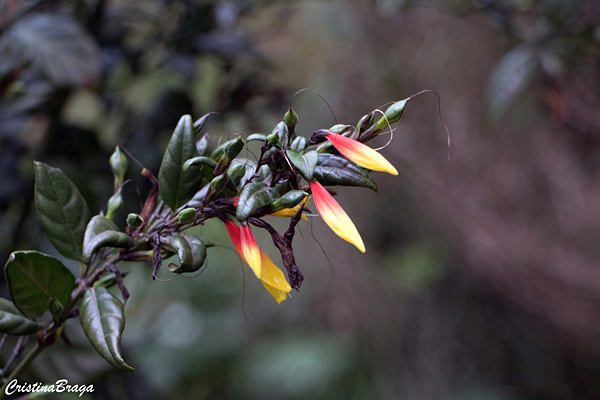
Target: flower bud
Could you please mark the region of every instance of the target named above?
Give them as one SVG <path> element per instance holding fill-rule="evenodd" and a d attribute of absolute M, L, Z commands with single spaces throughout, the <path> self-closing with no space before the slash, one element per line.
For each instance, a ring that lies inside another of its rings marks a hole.
<path fill-rule="evenodd" d="M 122 195 L 120 190 L 112 196 L 111 197 L 108 202 L 108 209 L 106 217 L 112 220 L 117 212 L 122 208 L 124 204 Z"/>
<path fill-rule="evenodd" d="M 233 160 L 242 150 L 245 144 L 245 142 L 240 135 L 239 137 L 229 142 L 229 144 L 225 147 L 224 152 L 230 160 Z"/>
<path fill-rule="evenodd" d="M 180 224 L 185 224 L 192 221 L 194 218 L 196 214 L 196 210 L 193 208 L 186 208 L 179 212 L 178 216 L 178 220 Z"/>
<path fill-rule="evenodd" d="M 136 228 L 141 226 L 144 222 L 143 218 L 139 215 L 134 213 L 130 213 L 127 217 L 126 222 L 129 227 Z"/>
<path fill-rule="evenodd" d="M 314 131 L 313 135 L 309 140 L 309 144 L 312 145 L 322 143 L 326 141 L 326 137 L 329 132 L 329 130 L 324 129 L 321 129 Z"/>
<path fill-rule="evenodd" d="M 276 145 L 279 141 L 280 138 L 279 133 L 280 132 L 275 132 L 267 136 L 267 143 L 272 146 Z"/>
<path fill-rule="evenodd" d="M 127 168 L 127 164 L 128 164 L 126 156 L 121 152 L 118 146 L 116 146 L 115 150 L 111 156 L 109 162 L 114 175 L 117 182 L 119 186 L 123 184 L 124 178 Z"/>
<path fill-rule="evenodd" d="M 218 176 L 217 176 L 211 181 L 210 186 L 211 190 L 213 194 L 217 194 L 221 192 L 225 187 L 227 184 L 228 180 L 228 176 L 227 174 L 223 174 Z"/>
<path fill-rule="evenodd" d="M 296 112 L 290 107 L 290 108 L 286 113 L 284 117 L 284 121 L 289 130 L 292 131 L 298 121 L 298 116 Z"/>
<path fill-rule="evenodd" d="M 228 170 L 227 173 L 232 181 L 237 185 L 241 180 L 244 176 L 246 172 L 246 166 L 243 164 L 239 163 L 235 162 L 237 163 L 231 165 Z"/>
<path fill-rule="evenodd" d="M 390 125 L 400 120 L 404 112 L 410 98 L 408 98 L 394 103 L 385 111 L 385 116 L 380 119 L 375 126 L 375 129 L 380 130 L 384 129 Z"/>

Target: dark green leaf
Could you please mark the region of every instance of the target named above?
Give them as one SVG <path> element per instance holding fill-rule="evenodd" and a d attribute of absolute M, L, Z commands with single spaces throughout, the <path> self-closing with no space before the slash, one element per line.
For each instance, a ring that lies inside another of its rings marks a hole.
<path fill-rule="evenodd" d="M 198 155 L 194 141 L 192 129 L 192 120 L 190 115 L 184 115 L 180 120 L 171 138 L 163 158 L 159 172 L 159 192 L 164 202 L 173 210 L 175 210 L 193 197 L 198 190 L 202 179 L 199 166 L 190 166 L 188 170 L 184 171 L 184 163 L 189 159 Z"/>
<path fill-rule="evenodd" d="M 187 235 L 183 236 L 180 235 L 176 236 L 172 236 L 168 243 L 176 250 L 180 261 L 180 265 L 173 263 L 169 263 L 168 269 L 173 272 L 178 273 L 195 272 L 201 268 L 206 258 L 206 247 L 202 240 L 198 237 L 193 235 Z"/>
<path fill-rule="evenodd" d="M 486 117 L 493 123 L 497 121 L 525 89 L 530 82 L 536 71 L 538 64 L 534 48 L 527 44 L 521 44 L 510 51 L 497 63 L 489 79 L 486 96 L 486 107 L 487 105 Z"/>
<path fill-rule="evenodd" d="M 305 137 L 301 136 L 297 136 L 292 142 L 290 149 L 296 153 L 303 153 L 306 148 L 308 144 L 308 141 Z"/>
<path fill-rule="evenodd" d="M 10 300 L 2 298 L 0 298 L 0 332 L 12 335 L 27 335 L 38 331 L 42 329 L 41 325 L 32 320 L 31 320 L 24 316 Z"/>
<path fill-rule="evenodd" d="M 203 156 L 195 157 L 190 159 L 185 162 L 183 168 L 185 173 L 192 166 L 198 166 L 201 168 L 201 172 L 202 176 L 208 180 L 212 180 L 214 176 L 214 170 L 217 166 L 217 162 L 208 157 Z"/>
<path fill-rule="evenodd" d="M 121 352 L 121 339 L 125 324 L 124 310 L 123 305 L 119 299 L 103 287 L 92 287 L 86 291 L 80 307 L 80 321 L 84 331 L 90 342 L 100 355 L 108 361 L 111 365 L 126 371 L 133 371 L 134 369 L 124 362 Z"/>
<path fill-rule="evenodd" d="M 82 259 L 85 264 L 89 264 L 94 253 L 100 248 L 105 247 L 129 248 L 134 245 L 133 239 L 128 235 L 120 231 L 118 227 L 109 219 L 103 216 L 94 216 L 88 225 L 85 232 L 83 250 L 83 255 Z"/>
<path fill-rule="evenodd" d="M 236 212 L 236 218 L 241 222 L 247 219 L 253 211 L 259 208 L 270 204 L 280 197 L 279 192 L 275 189 L 262 182 L 254 182 L 245 185 L 241 192 L 238 200 L 238 204 Z"/>
<path fill-rule="evenodd" d="M 288 208 L 293 208 L 305 199 L 309 194 L 301 190 L 292 190 L 286 193 L 264 209 L 264 213 L 272 213 Z M 262 209 L 258 211 L 263 211 Z"/>
<path fill-rule="evenodd" d="M 16 306 L 27 316 L 31 318 L 39 317 L 49 310 L 48 303 L 51 297 L 55 297 L 63 304 L 67 304 L 74 286 L 75 279 L 72 273 L 57 259 L 46 254 L 35 251 L 16 251 L 11 254 L 5 266 L 5 279 L 12 298 Z"/>
<path fill-rule="evenodd" d="M 330 154 L 319 154 L 319 160 L 314 172 L 314 176 L 323 186 L 335 186 L 333 185 L 346 186 L 365 187 L 377 191 L 377 185 L 375 181 L 369 173 L 363 169 L 357 166 L 345 158 Z"/>
<path fill-rule="evenodd" d="M 16 63 L 15 67 L 24 63 L 30 63 L 56 84 L 61 85 L 88 85 L 97 79 L 101 70 L 101 63 L 100 54 L 96 42 L 87 31 L 68 15 L 48 14 L 33 14 L 27 15 L 12 26 L 6 33 L 0 45 L 0 54 L 10 54 Z"/>
<path fill-rule="evenodd" d="M 73 260 L 81 260 L 83 238 L 86 226 L 91 215 L 87 204 L 75 186 L 64 174 L 60 169 L 54 168 L 40 162 L 35 162 L 35 206 L 37 215 L 46 232 L 49 239 L 62 255 Z"/>
<path fill-rule="evenodd" d="M 312 179 L 313 173 L 318 160 L 318 153 L 315 151 L 310 151 L 303 155 L 301 155 L 290 150 L 287 150 L 286 153 L 290 161 L 302 174 L 308 180 Z"/>

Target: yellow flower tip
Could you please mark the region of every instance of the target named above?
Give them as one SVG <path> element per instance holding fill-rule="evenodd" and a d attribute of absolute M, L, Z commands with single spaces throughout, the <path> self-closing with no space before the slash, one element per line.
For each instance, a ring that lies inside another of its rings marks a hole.
<path fill-rule="evenodd" d="M 350 160 L 363 167 L 371 170 L 378 171 L 387 172 L 393 175 L 398 175 L 396 168 L 386 159 L 381 154 L 364 144 L 358 141 L 333 132 L 330 132 L 326 137 L 340 153 Z"/>
<path fill-rule="evenodd" d="M 250 227 L 245 221 L 241 226 L 240 233 L 241 251 L 242 249 L 243 257 L 246 262 L 250 267 L 258 278 L 261 278 L 262 271 L 260 250 L 255 239 Z"/>
<path fill-rule="evenodd" d="M 291 208 L 286 208 L 275 212 L 267 215 L 270 215 L 268 216 L 285 217 L 290 217 L 290 218 L 294 216 L 300 208 L 301 206 L 305 206 L 308 202 L 310 196 L 306 196 L 300 203 L 295 206 Z M 301 219 L 306 220 L 308 220 L 304 213 L 301 215 Z"/>
<path fill-rule="evenodd" d="M 309 182 L 316 207 L 318 212 L 326 224 L 341 238 L 356 246 L 363 254 L 366 250 L 363 241 L 354 224 L 347 214 L 326 189 L 317 181 L 314 180 Z"/>
<path fill-rule="evenodd" d="M 262 281 L 263 284 L 266 290 L 271 294 L 278 304 L 279 304 L 287 298 L 287 293 L 280 290 L 274 288 Z"/>
<path fill-rule="evenodd" d="M 267 254 L 260 250 L 261 262 L 262 273 L 261 280 L 263 284 L 268 285 L 273 288 L 286 293 L 291 291 L 291 287 L 287 281 L 283 273 L 272 261 Z"/>
<path fill-rule="evenodd" d="M 295 215 L 299 208 L 293 207 L 295 208 L 286 208 L 270 214 L 267 215 L 271 216 L 282 217 L 287 217 L 291 218 Z M 307 217 L 303 214 L 302 214 L 300 219 L 307 220 Z"/>

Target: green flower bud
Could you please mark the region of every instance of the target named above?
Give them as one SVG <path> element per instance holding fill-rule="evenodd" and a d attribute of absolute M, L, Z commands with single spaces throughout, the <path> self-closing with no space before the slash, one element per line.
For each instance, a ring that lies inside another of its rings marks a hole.
<path fill-rule="evenodd" d="M 219 193 L 224 189 L 227 184 L 228 180 L 228 176 L 227 174 L 224 174 L 217 176 L 210 182 L 211 190 L 214 194 L 218 194 Z"/>
<path fill-rule="evenodd" d="M 108 202 L 108 209 L 106 217 L 112 220 L 117 212 L 122 208 L 124 204 L 122 195 L 120 190 L 112 196 L 111 197 Z"/>
<path fill-rule="evenodd" d="M 246 166 L 243 164 L 239 163 L 235 163 L 230 166 L 227 172 L 227 173 L 232 181 L 237 185 L 241 180 L 244 176 L 246 172 Z"/>
<path fill-rule="evenodd" d="M 193 208 L 186 208 L 179 212 L 178 216 L 178 220 L 180 224 L 185 224 L 192 221 L 194 218 L 196 214 L 196 210 Z"/>
<path fill-rule="evenodd" d="M 280 132 L 275 132 L 267 136 L 267 143 L 272 146 L 277 144 L 278 143 L 280 138 L 279 133 Z"/>
<path fill-rule="evenodd" d="M 124 178 L 127 168 L 127 164 L 128 164 L 126 156 L 121 152 L 118 146 L 116 146 L 115 150 L 111 156 L 109 162 L 114 175 L 117 182 L 119 186 L 123 184 Z"/>
<path fill-rule="evenodd" d="M 290 131 L 294 128 L 298 121 L 298 116 L 296 112 L 290 107 L 290 108 L 286 113 L 284 117 L 284 121 L 286 125 L 290 130 Z"/>
<path fill-rule="evenodd" d="M 245 142 L 242 137 L 243 136 L 239 136 L 239 137 L 229 142 L 227 146 L 225 147 L 224 152 L 230 160 L 233 160 L 242 150 L 244 148 Z"/>
<path fill-rule="evenodd" d="M 408 98 L 394 103 L 385 111 L 385 117 L 383 117 L 376 123 L 375 129 L 382 130 L 386 128 L 390 125 L 400 120 L 404 112 L 410 98 Z"/>
<path fill-rule="evenodd" d="M 127 217 L 126 222 L 129 227 L 136 228 L 141 226 L 144 222 L 143 218 L 139 215 L 134 213 L 130 213 Z"/>

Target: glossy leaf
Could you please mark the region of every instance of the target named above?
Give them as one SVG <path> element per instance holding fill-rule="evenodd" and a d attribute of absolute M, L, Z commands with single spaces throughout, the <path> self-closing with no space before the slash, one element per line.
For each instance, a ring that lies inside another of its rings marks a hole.
<path fill-rule="evenodd" d="M 190 200 L 198 190 L 202 179 L 199 166 L 191 166 L 186 170 L 184 170 L 184 163 L 191 158 L 198 155 L 195 145 L 192 127 L 192 118 L 188 115 L 181 116 L 181 118 L 170 140 L 162 161 L 158 176 L 160 196 L 163 200 L 173 211 Z"/>
<path fill-rule="evenodd" d="M 34 162 L 35 172 L 35 206 L 37 215 L 50 241 L 64 257 L 75 260 L 81 260 L 83 239 L 86 226 L 91 216 L 87 203 L 75 186 L 60 169 L 54 168 L 40 162 Z"/>
<path fill-rule="evenodd" d="M 238 204 L 236 212 L 236 217 L 240 222 L 246 220 L 254 210 L 272 203 L 280 197 L 278 191 L 275 189 L 262 182 L 253 182 L 244 186 L 238 200 Z"/>
<path fill-rule="evenodd" d="M 334 185 L 344 186 L 365 187 L 377 191 L 378 189 L 376 182 L 368 172 L 342 157 L 330 154 L 319 154 L 319 160 L 313 176 L 324 186 L 336 186 Z"/>
<path fill-rule="evenodd" d="M 2 298 L 0 298 L 0 332 L 12 335 L 26 335 L 37 332 L 42 329 L 41 325 L 30 319 L 24 316 L 10 300 Z"/>
<path fill-rule="evenodd" d="M 173 263 L 169 263 L 168 268 L 171 271 L 177 273 L 197 272 L 202 266 L 206 258 L 206 246 L 200 238 L 194 235 L 179 235 L 177 236 L 172 236 L 169 243 L 176 251 L 180 261 L 179 265 Z"/>
<path fill-rule="evenodd" d="M 290 161 L 302 174 L 306 179 L 311 179 L 313 175 L 316 164 L 317 166 L 318 157 L 318 153 L 315 151 L 310 151 L 303 155 L 301 155 L 290 150 L 287 150 L 286 153 Z"/>
<path fill-rule="evenodd" d="M 48 303 L 53 296 L 62 304 L 67 304 L 74 286 L 75 279 L 72 273 L 57 259 L 46 254 L 35 251 L 16 251 L 11 254 L 4 269 L 7 286 L 15 305 L 27 316 L 31 318 L 39 317 L 49 310 Z"/>
<path fill-rule="evenodd" d="M 84 263 L 89 264 L 94 253 L 100 248 L 105 247 L 130 248 L 134 245 L 133 239 L 125 233 L 121 232 L 117 226 L 109 219 L 103 216 L 94 216 L 88 225 L 85 232 L 82 258 Z"/>
<path fill-rule="evenodd" d="M 308 145 L 308 141 L 305 137 L 301 136 L 298 136 L 294 138 L 290 147 L 291 150 L 296 153 L 300 153 L 304 151 Z"/>
<path fill-rule="evenodd" d="M 188 160 L 184 163 L 183 170 L 185 174 L 191 166 L 196 166 L 200 167 L 201 175 L 208 180 L 212 180 L 214 176 L 214 170 L 218 163 L 208 157 L 204 156 L 200 156 L 198 157 L 194 157 Z"/>
<path fill-rule="evenodd" d="M 255 141 L 263 141 L 263 142 L 267 141 L 267 137 L 265 135 L 256 133 L 250 135 L 246 138 L 246 142 Z"/>
<path fill-rule="evenodd" d="M 132 367 L 125 363 L 121 353 L 121 339 L 125 324 L 124 310 L 123 305 L 119 299 L 104 287 L 92 287 L 86 291 L 80 306 L 80 321 L 84 331 L 90 342 L 97 352 L 111 364 L 117 368 L 127 371 L 134 371 Z"/>

